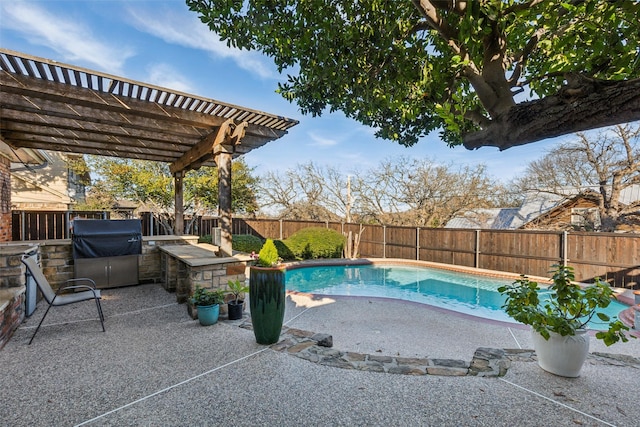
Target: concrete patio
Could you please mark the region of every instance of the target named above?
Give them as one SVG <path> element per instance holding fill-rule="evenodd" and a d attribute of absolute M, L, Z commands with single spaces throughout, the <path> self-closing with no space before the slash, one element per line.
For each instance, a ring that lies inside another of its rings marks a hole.
<path fill-rule="evenodd" d="M 186 306 L 175 303 L 175 296 L 156 284 L 103 290 L 106 333 L 101 332 L 95 306 L 90 302 L 52 309 L 32 345 L 26 345 L 45 309 L 41 306 L 26 320 L 0 354 L 2 392 L 0 419 L 6 426 L 107 426 L 314 425 L 561 426 L 637 426 L 640 419 L 640 340 L 608 347 L 592 338 L 591 353 L 580 378 L 566 379 L 543 372 L 532 360 L 514 361 L 504 377 L 492 377 L 389 374 L 337 368 L 307 361 L 287 352 L 256 344 L 251 330 L 239 327 L 244 321 L 222 321 L 204 328 L 188 316 Z M 507 348 L 531 348 L 528 330 L 522 326 L 483 321 L 413 303 L 371 298 L 312 297 L 289 294 L 285 321 L 288 327 L 333 335 L 334 349 L 371 355 L 471 360 L 478 347 Z"/>

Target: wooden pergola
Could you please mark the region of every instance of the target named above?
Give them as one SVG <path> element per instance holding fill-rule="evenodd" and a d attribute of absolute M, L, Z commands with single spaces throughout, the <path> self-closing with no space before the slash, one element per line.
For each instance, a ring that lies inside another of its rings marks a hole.
<path fill-rule="evenodd" d="M 0 48 L 0 133 L 2 140 L 14 149 L 36 149 L 164 162 L 168 163 L 175 180 L 175 232 L 180 235 L 184 227 L 182 180 L 186 171 L 204 166 L 217 166 L 219 182 L 219 203 L 222 237 L 221 252 L 231 255 L 231 160 L 286 134 L 288 129 L 299 123 L 295 120 L 164 88 Z"/>

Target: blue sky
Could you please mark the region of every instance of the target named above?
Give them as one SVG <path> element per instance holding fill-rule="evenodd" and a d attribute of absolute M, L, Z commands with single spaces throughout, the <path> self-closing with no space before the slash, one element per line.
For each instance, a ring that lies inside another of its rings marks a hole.
<path fill-rule="evenodd" d="M 42 0 L 38 1 L 0 0 L 0 47 L 108 73 L 296 119 L 300 121 L 286 136 L 246 155 L 244 160 L 260 174 L 270 170 L 285 170 L 310 161 L 317 164 L 338 167 L 346 174 L 370 168 L 391 157 L 404 156 L 433 159 L 439 162 L 467 165 L 485 164 L 491 176 L 505 181 L 522 172 L 529 161 L 537 159 L 558 140 L 548 140 L 500 152 L 492 147 L 471 151 L 460 147 L 448 148 L 434 132 L 409 149 L 393 142 L 374 138 L 374 130 L 345 117 L 342 113 L 327 114 L 317 118 L 302 115 L 295 104 L 288 103 L 275 92 L 278 81 L 283 80 L 270 59 L 258 53 L 230 49 L 198 19 L 196 13 L 189 11 L 183 0 L 71 0 Z"/>

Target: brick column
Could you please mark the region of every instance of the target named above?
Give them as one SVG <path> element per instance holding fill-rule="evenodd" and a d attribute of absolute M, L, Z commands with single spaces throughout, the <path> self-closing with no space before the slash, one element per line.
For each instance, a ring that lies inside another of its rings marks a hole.
<path fill-rule="evenodd" d="M 10 160 L 0 155 L 0 242 L 8 242 L 12 240 L 12 227 L 11 204 L 11 187 Z"/>

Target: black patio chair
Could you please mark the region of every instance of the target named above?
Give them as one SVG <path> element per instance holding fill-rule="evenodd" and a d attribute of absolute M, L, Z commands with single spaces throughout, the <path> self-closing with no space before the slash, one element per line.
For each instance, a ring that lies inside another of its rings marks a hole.
<path fill-rule="evenodd" d="M 61 287 L 55 293 L 33 257 L 23 257 L 22 261 L 33 278 L 48 305 L 47 309 L 30 340 L 29 345 L 31 344 L 34 338 L 52 306 L 61 306 L 89 300 L 95 300 L 103 332 L 105 332 L 103 311 L 100 302 L 101 297 L 100 290 L 96 289 L 96 284 L 92 279 L 86 278 L 70 279 L 65 283 L 77 283 L 75 284 Z M 63 293 L 67 291 L 75 291 L 70 293 Z M 84 282 L 89 284 L 76 284 Z"/>

